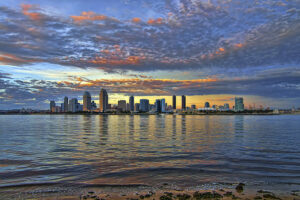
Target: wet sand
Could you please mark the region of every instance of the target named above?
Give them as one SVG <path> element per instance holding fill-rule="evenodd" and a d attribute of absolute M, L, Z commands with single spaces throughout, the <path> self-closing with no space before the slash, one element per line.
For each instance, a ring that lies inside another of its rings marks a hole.
<path fill-rule="evenodd" d="M 117 200 L 139 200 L 143 199 L 156 200 L 181 200 L 216 199 L 253 199 L 257 200 L 262 199 L 273 199 L 300 200 L 300 190 L 286 191 L 279 191 L 265 190 L 253 188 L 249 188 L 243 184 L 234 185 L 228 188 L 221 188 L 213 190 L 203 189 L 200 187 L 188 188 L 182 189 L 163 184 L 161 187 L 150 187 L 146 186 L 134 187 L 122 186 L 110 187 L 87 187 L 83 188 L 51 187 L 41 187 L 35 186 L 16 188 L 0 188 L 0 199 L 26 199 L 35 200 L 39 199 L 46 200 Z"/>

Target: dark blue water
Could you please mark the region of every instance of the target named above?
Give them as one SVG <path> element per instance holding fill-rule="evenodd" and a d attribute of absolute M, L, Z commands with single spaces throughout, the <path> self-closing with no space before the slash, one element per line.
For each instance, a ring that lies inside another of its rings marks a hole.
<path fill-rule="evenodd" d="M 300 181 L 300 115 L 252 116 L 198 116 L 162 115 L 140 116 L 118 115 L 101 116 L 97 115 L 88 116 L 84 115 L 1 115 L 0 120 L 0 187 L 11 185 L 52 183 L 93 184 L 145 184 L 154 186 L 163 183 L 168 183 L 180 186 L 194 186 L 205 184 L 244 182 L 250 185 L 266 185 L 283 187 L 299 187 Z"/>

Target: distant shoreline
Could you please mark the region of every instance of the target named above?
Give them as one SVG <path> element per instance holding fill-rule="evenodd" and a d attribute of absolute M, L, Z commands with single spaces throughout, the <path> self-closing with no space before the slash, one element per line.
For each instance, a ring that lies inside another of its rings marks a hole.
<path fill-rule="evenodd" d="M 300 112 L 295 112 L 293 113 L 180 113 L 176 114 L 170 113 L 0 113 L 0 115 L 195 115 L 199 116 L 216 115 L 227 115 L 225 116 L 232 115 L 299 115 L 300 113 Z"/>

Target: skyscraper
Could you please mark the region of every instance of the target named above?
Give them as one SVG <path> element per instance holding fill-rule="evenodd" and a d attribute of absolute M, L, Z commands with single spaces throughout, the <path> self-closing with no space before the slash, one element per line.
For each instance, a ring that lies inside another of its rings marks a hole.
<path fill-rule="evenodd" d="M 226 110 L 230 110 L 228 109 L 230 108 L 228 103 L 225 103 L 224 105 L 224 109 Z"/>
<path fill-rule="evenodd" d="M 126 112 L 126 100 L 119 100 L 118 103 L 118 109 L 124 112 L 125 110 Z"/>
<path fill-rule="evenodd" d="M 162 112 L 161 111 L 161 100 L 159 99 L 157 99 L 155 103 L 155 111 L 158 113 Z"/>
<path fill-rule="evenodd" d="M 75 112 L 79 111 L 79 107 L 78 100 L 76 98 L 72 98 L 74 99 L 69 100 L 69 105 L 68 103 L 69 106 L 68 111 L 71 112 Z"/>
<path fill-rule="evenodd" d="M 91 97 L 90 93 L 86 91 L 85 93 L 84 91 L 83 98 L 83 111 L 87 111 L 91 110 Z"/>
<path fill-rule="evenodd" d="M 165 99 L 161 99 L 161 112 L 166 112 L 166 106 Z"/>
<path fill-rule="evenodd" d="M 176 95 L 173 95 L 173 109 L 176 109 Z"/>
<path fill-rule="evenodd" d="M 209 102 L 205 102 L 205 103 L 204 107 L 207 108 L 211 107 L 210 106 Z"/>
<path fill-rule="evenodd" d="M 130 107 L 130 111 L 133 112 L 134 110 L 134 97 L 132 96 L 130 96 L 129 101 Z"/>
<path fill-rule="evenodd" d="M 182 95 L 182 109 L 185 110 L 186 110 L 186 96 L 184 95 Z"/>
<path fill-rule="evenodd" d="M 135 107 L 134 111 L 136 112 L 140 112 L 139 111 L 140 104 L 139 103 L 135 103 Z"/>
<path fill-rule="evenodd" d="M 150 108 L 149 107 L 149 100 L 147 99 L 142 99 L 140 100 L 139 111 L 144 112 L 148 112 Z"/>
<path fill-rule="evenodd" d="M 244 111 L 244 108 L 243 97 L 235 97 L 235 105 L 234 110 L 237 112 Z"/>
<path fill-rule="evenodd" d="M 63 112 L 68 112 L 68 97 L 65 96 L 64 99 L 64 107 L 61 108 Z"/>
<path fill-rule="evenodd" d="M 50 112 L 53 112 L 53 108 L 55 111 L 55 105 L 56 107 L 55 101 L 50 101 Z"/>
<path fill-rule="evenodd" d="M 99 95 L 99 106 L 100 112 L 105 112 L 108 106 L 108 95 L 106 90 L 102 88 Z"/>

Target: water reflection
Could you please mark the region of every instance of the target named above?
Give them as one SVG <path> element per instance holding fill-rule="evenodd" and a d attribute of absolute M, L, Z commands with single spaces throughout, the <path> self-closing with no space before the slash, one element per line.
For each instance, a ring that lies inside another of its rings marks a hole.
<path fill-rule="evenodd" d="M 157 184 L 172 180 L 175 184 L 196 185 L 207 181 L 211 183 L 230 181 L 235 177 L 235 181 L 243 180 L 252 183 L 288 181 L 294 183 L 299 183 L 300 157 L 297 147 L 299 140 L 299 116 L 277 116 L 273 117 L 263 116 L 202 116 L 168 115 L 47 115 L 38 116 L 31 115 L 27 116 L 0 116 L 0 165 L 5 167 L 0 167 L 0 184 L 29 183 L 36 183 L 42 180 L 56 182 L 61 181 L 97 183 L 112 183 L 127 184 L 134 183 Z M 20 124 L 13 123 L 20 120 Z"/>

